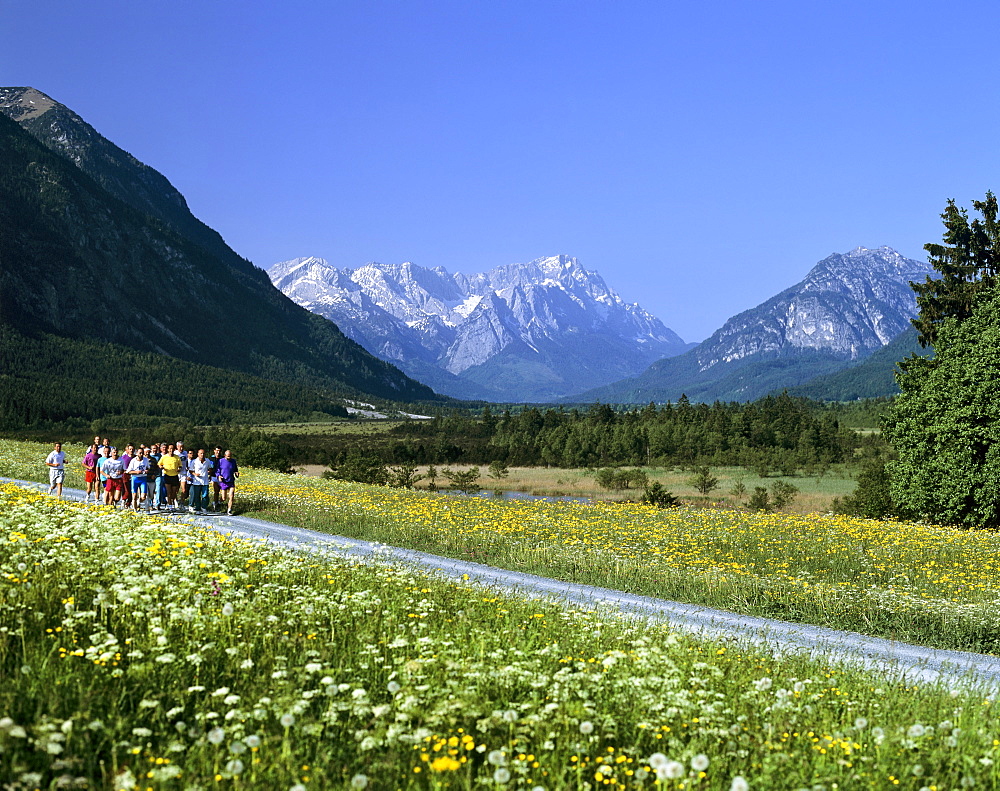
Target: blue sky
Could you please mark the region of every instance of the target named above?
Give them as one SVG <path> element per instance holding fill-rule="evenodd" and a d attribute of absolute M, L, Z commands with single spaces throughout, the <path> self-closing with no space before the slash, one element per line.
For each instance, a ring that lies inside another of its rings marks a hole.
<path fill-rule="evenodd" d="M 818 259 L 856 247 L 888 245 L 923 260 L 922 244 L 941 238 L 940 212 L 950 196 L 965 205 L 1000 185 L 995 58 L 1000 6 L 992 2 L 655 2 L 523 0 L 300 2 L 66 2 L 62 0 L 0 0 L 5 33 L 0 51 L 0 84 L 33 86 L 74 109 L 108 138 L 166 175 L 186 196 L 193 211 L 260 267 L 295 256 L 320 255 L 341 266 L 404 261 L 468 272 L 559 253 L 575 255 L 631 301 L 639 302 L 687 340 L 702 340 L 728 318 L 800 280 Z"/>

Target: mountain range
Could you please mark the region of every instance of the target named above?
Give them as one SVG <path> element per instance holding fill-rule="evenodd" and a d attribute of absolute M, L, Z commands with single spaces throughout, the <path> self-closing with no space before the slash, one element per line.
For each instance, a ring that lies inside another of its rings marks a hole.
<path fill-rule="evenodd" d="M 446 400 L 432 392 L 497 401 L 572 401 L 639 402 L 675 400 L 750 400 L 784 387 L 819 398 L 885 395 L 896 355 L 914 348 L 908 322 L 917 312 L 910 281 L 936 274 L 928 264 L 906 258 L 890 248 L 860 248 L 821 260 L 801 282 L 730 320 L 694 349 L 637 304 L 628 304 L 595 272 L 585 269 L 575 257 L 555 256 L 468 275 L 408 263 L 339 269 L 320 258 L 298 258 L 275 265 L 266 273 L 232 250 L 219 234 L 192 215 L 182 195 L 163 176 L 103 137 L 73 111 L 33 88 L 0 88 L 0 378 L 3 382 L 0 419 L 57 419 L 101 412 L 98 398 L 85 410 L 71 406 L 52 386 L 53 376 L 84 394 L 98 381 L 112 393 L 129 376 L 144 382 L 169 369 L 172 378 L 196 377 L 239 392 L 241 405 L 270 405 L 288 415 L 300 401 L 309 413 L 343 413 L 343 396 L 411 402 Z M 106 362 L 87 373 L 83 358 Z M 123 371 L 114 366 L 115 359 L 130 361 Z"/>
<path fill-rule="evenodd" d="M 337 268 L 318 257 L 298 258 L 276 264 L 267 271 L 274 285 L 302 306 L 335 322 L 348 337 L 440 392 L 457 397 L 509 401 L 551 401 L 579 390 L 640 373 L 656 360 L 685 351 L 691 346 L 638 305 L 626 303 L 597 273 L 584 268 L 577 259 L 562 255 L 501 266 L 479 274 L 448 273 L 443 267 L 425 268 L 409 262 L 397 265 L 370 263 L 354 269 Z"/>
<path fill-rule="evenodd" d="M 701 344 L 681 355 L 655 362 L 641 375 L 581 393 L 573 400 L 630 403 L 675 400 L 683 394 L 696 401 L 749 401 L 776 390 L 803 385 L 817 377 L 835 374 L 870 356 L 904 334 L 917 311 L 915 296 L 909 283 L 935 273 L 930 264 L 906 258 L 887 246 L 874 249 L 859 247 L 844 254 L 833 254 L 816 264 L 803 280 L 755 307 L 733 317 Z M 894 361 L 880 358 L 882 366 L 890 373 Z"/>
<path fill-rule="evenodd" d="M 266 380 L 312 387 L 319 399 L 347 394 L 405 401 L 438 400 L 432 390 L 364 350 L 329 321 L 304 310 L 274 288 L 265 273 L 229 248 L 219 234 L 192 216 L 182 195 L 161 175 L 109 141 L 71 110 L 33 88 L 0 88 L 0 324 L 5 345 L 46 335 L 88 343 L 101 342 L 249 375 L 267 398 Z M 47 359 L 36 370 L 10 369 L 7 353 L 0 374 L 20 383 L 22 394 L 41 393 L 61 367 L 57 359 Z M 52 344 L 48 348 L 73 355 L 72 345 Z"/>

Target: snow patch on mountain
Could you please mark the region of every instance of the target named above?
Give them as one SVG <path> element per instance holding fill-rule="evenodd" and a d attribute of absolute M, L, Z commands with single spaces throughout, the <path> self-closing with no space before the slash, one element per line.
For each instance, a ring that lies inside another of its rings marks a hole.
<path fill-rule="evenodd" d="M 689 345 L 636 303 L 627 303 L 595 272 L 585 269 L 576 258 L 561 255 L 497 267 L 478 274 L 450 273 L 442 267 L 426 268 L 411 263 L 387 264 L 372 262 L 353 269 L 336 267 L 319 257 L 296 258 L 273 265 L 267 272 L 275 285 L 299 304 L 334 321 L 349 336 L 375 354 L 407 368 L 407 363 L 428 363 L 449 374 L 474 377 L 480 385 L 495 391 L 497 399 L 555 398 L 577 388 L 574 382 L 587 382 L 594 386 L 643 371 L 654 360 L 684 352 Z"/>

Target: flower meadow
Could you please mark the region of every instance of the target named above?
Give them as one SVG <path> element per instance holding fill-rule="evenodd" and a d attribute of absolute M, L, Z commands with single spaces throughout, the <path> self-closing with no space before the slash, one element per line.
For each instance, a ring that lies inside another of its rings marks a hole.
<path fill-rule="evenodd" d="M 266 519 L 572 581 L 741 612 L 815 624 L 945 648 L 1000 653 L 1000 535 L 993 532 L 815 514 L 803 515 L 700 508 L 659 509 L 637 504 L 625 504 L 492 500 L 376 487 L 258 471 L 244 480 L 243 501 Z"/>
<path fill-rule="evenodd" d="M 483 499 L 371 486 L 245 469 L 237 494 L 238 509 L 269 520 L 609 588 L 791 621 L 810 623 L 943 648 L 1000 654 L 1000 534 L 929 525 L 867 520 L 831 515 L 766 514 L 734 510 L 698 508 L 659 509 L 635 504 L 569 503 Z M 44 480 L 46 445 L 0 440 L 0 475 Z M 78 464 L 69 465 L 67 485 L 79 487 L 83 477 Z M 75 462 L 84 455 L 82 446 L 72 446 L 67 453 Z"/>
<path fill-rule="evenodd" d="M 697 639 L 654 624 L 502 594 L 467 582 L 447 580 L 390 565 L 361 565 L 320 552 L 303 553 L 230 537 L 192 525 L 63 502 L 16 486 L 0 485 L 0 775 L 7 788 L 232 789 L 684 789 L 995 788 L 1000 782 L 1000 729 L 993 697 L 961 688 L 913 687 L 860 671 L 794 656 L 777 657 L 730 643 Z"/>

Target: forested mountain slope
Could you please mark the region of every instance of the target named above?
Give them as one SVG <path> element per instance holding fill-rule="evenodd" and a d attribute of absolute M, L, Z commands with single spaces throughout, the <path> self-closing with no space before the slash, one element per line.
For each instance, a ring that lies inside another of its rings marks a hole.
<path fill-rule="evenodd" d="M 182 199 L 163 177 L 120 151 L 56 102 L 24 121 L 37 126 L 56 113 L 46 129 L 56 137 L 51 150 L 11 118 L 12 91 L 19 91 L 22 102 L 42 95 L 27 89 L 1 89 L 0 112 L 0 322 L 12 333 L 38 338 L 44 332 L 71 339 L 102 341 L 276 380 L 314 387 L 326 394 L 371 395 L 381 398 L 411 401 L 435 399 L 435 394 L 344 336 L 334 324 L 295 305 L 271 285 L 266 275 L 225 246 L 220 237 L 190 215 Z M 72 149 L 55 143 L 74 134 L 86 142 Z M 0 366 L 0 375 L 10 375 L 6 360 Z M 94 375 L 114 375 L 114 371 L 100 371 Z"/>

